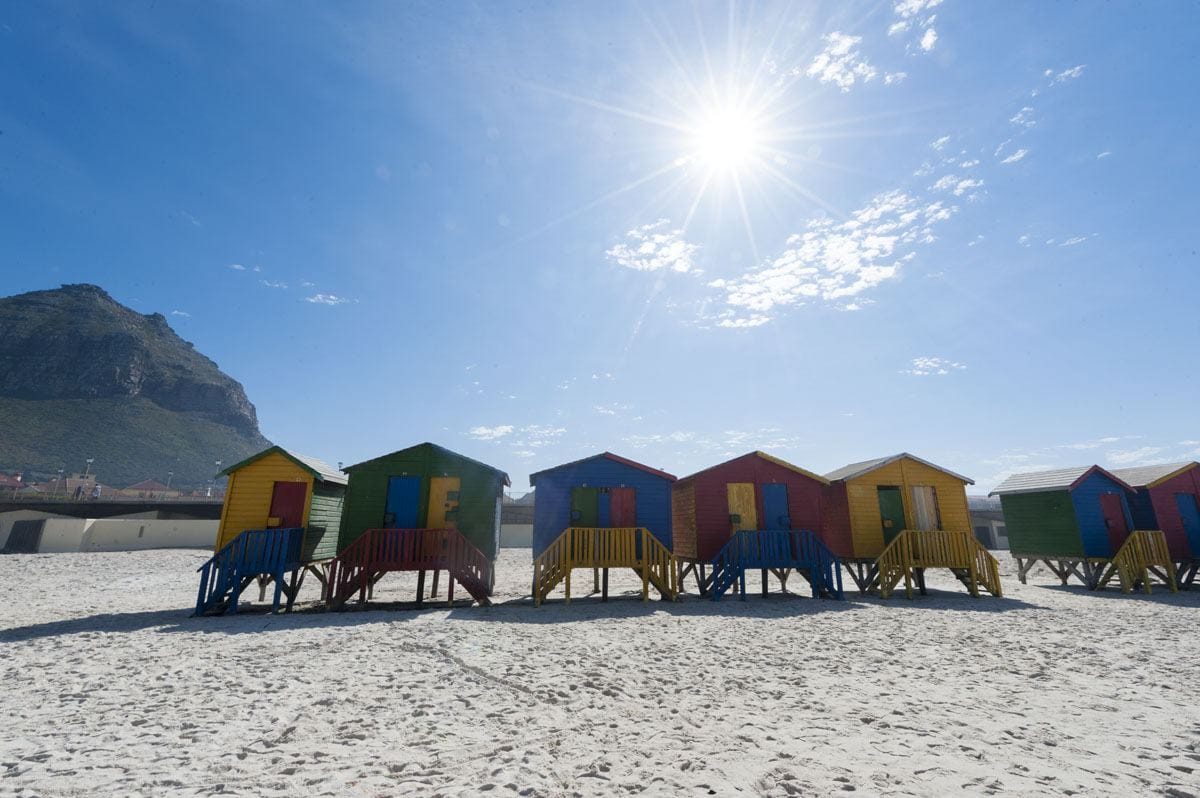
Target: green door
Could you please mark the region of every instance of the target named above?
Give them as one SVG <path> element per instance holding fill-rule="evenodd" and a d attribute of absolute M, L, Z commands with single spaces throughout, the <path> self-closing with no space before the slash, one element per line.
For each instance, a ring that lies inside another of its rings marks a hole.
<path fill-rule="evenodd" d="M 884 543 L 886 545 L 892 541 L 905 527 L 905 518 L 902 491 L 900 487 L 890 486 L 881 486 L 877 488 Z"/>
<path fill-rule="evenodd" d="M 570 526 L 575 527 L 587 527 L 594 528 L 599 526 L 599 488 L 576 487 L 572 489 L 571 514 Z"/>

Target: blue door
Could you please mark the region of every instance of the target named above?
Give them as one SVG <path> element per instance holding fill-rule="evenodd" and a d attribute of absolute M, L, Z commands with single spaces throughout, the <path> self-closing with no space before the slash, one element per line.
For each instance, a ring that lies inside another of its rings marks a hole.
<path fill-rule="evenodd" d="M 412 529 L 418 527 L 419 502 L 421 487 L 421 477 L 413 476 L 404 476 L 400 477 L 389 477 L 384 522 L 384 528 Z"/>
<path fill-rule="evenodd" d="M 1194 494 L 1186 493 L 1175 494 L 1176 501 L 1191 552 L 1193 557 L 1200 557 L 1200 508 L 1197 503 L 1197 498 Z"/>
<path fill-rule="evenodd" d="M 770 483 L 762 485 L 763 508 L 764 508 L 763 528 L 769 530 L 789 529 L 791 525 L 788 505 L 787 488 L 785 484 Z"/>

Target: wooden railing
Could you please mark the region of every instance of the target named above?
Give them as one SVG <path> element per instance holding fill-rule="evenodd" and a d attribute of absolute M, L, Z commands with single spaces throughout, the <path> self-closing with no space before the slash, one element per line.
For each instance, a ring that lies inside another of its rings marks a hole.
<path fill-rule="evenodd" d="M 299 568 L 305 532 L 303 528 L 245 530 L 219 550 L 197 570 L 201 575 L 195 614 L 200 615 L 219 610 L 228 613 L 236 612 L 239 595 L 253 578 L 261 576 L 271 576 L 275 579 L 274 611 L 278 611 L 283 591 L 283 578 L 285 573 Z"/>
<path fill-rule="evenodd" d="M 839 561 L 812 530 L 746 530 L 735 532 L 712 560 L 711 596 L 716 601 L 739 578 L 744 578 L 745 569 L 794 569 L 806 572 L 813 588 L 814 596 L 826 595 L 837 598 L 842 598 Z"/>
<path fill-rule="evenodd" d="M 877 560 L 880 596 L 887 599 L 902 578 L 905 583 L 906 595 L 911 598 L 916 569 L 947 568 L 954 572 L 966 585 L 972 596 L 977 596 L 980 585 L 997 598 L 1002 595 L 998 562 L 978 541 L 970 532 L 954 530 L 903 530 L 884 550 Z"/>
<path fill-rule="evenodd" d="M 646 601 L 651 584 L 672 601 L 677 595 L 675 559 L 670 550 L 645 528 L 593 528 L 573 527 L 565 529 L 533 562 L 533 599 L 538 606 L 559 583 L 565 582 L 567 600 L 569 604 L 571 571 L 577 568 L 632 568 L 640 573 L 643 582 L 642 597 Z"/>
<path fill-rule="evenodd" d="M 1112 560 L 1112 566 L 1100 581 L 1099 588 L 1103 588 L 1111 579 L 1114 573 L 1119 577 L 1122 592 L 1128 593 L 1140 586 L 1144 593 L 1151 594 L 1151 576 L 1155 576 L 1173 592 L 1178 591 L 1174 567 L 1164 532 L 1156 530 L 1139 530 L 1131 533 Z"/>
<path fill-rule="evenodd" d="M 365 600 L 367 590 L 378 575 L 391 571 L 432 571 L 445 570 L 456 579 L 482 604 L 488 603 L 487 592 L 491 579 L 492 562 L 456 529 L 369 529 L 344 549 L 331 563 L 327 601 L 332 606 L 340 606 L 356 592 Z"/>

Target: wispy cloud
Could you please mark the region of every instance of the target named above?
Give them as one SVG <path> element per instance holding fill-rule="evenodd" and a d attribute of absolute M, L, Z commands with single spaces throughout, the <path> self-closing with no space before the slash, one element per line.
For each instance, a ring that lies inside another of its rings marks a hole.
<path fill-rule="evenodd" d="M 920 43 L 921 49 L 927 52 L 933 49 L 936 44 L 938 38 L 938 34 L 934 28 L 928 28 L 922 36 Z"/>
<path fill-rule="evenodd" d="M 1147 465 L 1166 461 L 1162 458 L 1152 459 L 1163 451 L 1163 447 L 1145 446 L 1137 449 L 1127 450 L 1116 450 L 1110 451 L 1105 454 L 1107 462 L 1115 466 Z"/>
<path fill-rule="evenodd" d="M 937 139 L 930 143 L 930 147 L 938 151 L 942 150 L 951 139 L 951 138 L 948 134 Z"/>
<path fill-rule="evenodd" d="M 934 8 L 942 4 L 943 0 L 899 0 L 893 4 L 893 12 L 903 19 L 910 19 Z"/>
<path fill-rule="evenodd" d="M 174 316 L 183 317 L 190 317 L 191 315 L 190 313 L 180 310 L 176 309 L 171 311 L 170 315 Z"/>
<path fill-rule="evenodd" d="M 1021 148 L 1007 157 L 1000 161 L 1001 164 L 1009 164 L 1017 162 L 1023 159 L 1029 152 L 1029 150 L 1025 148 Z"/>
<path fill-rule="evenodd" d="M 1082 64 L 1056 73 L 1051 69 L 1045 69 L 1044 75 L 1051 78 L 1051 84 L 1057 84 L 1073 80 L 1081 76 L 1087 66 Z"/>
<path fill-rule="evenodd" d="M 1074 246 L 1084 242 L 1092 236 L 1072 236 L 1058 245 L 1062 247 Z"/>
<path fill-rule="evenodd" d="M 202 227 L 202 225 L 198 218 L 184 210 L 180 210 L 177 214 L 195 227 Z"/>
<path fill-rule="evenodd" d="M 833 32 L 823 37 L 826 44 L 825 48 L 817 55 L 807 69 L 806 74 L 824 83 L 833 83 L 843 91 L 849 91 L 856 82 L 867 82 L 877 77 L 877 70 L 859 53 L 858 46 L 863 38 L 859 36 L 852 36 L 839 32 Z"/>
<path fill-rule="evenodd" d="M 895 36 L 910 31 L 917 25 L 925 30 L 917 44 L 923 52 L 928 52 L 933 49 L 938 39 L 937 30 L 932 26 L 937 16 L 928 12 L 941 4 L 942 0 L 899 0 L 893 4 L 893 11 L 898 20 L 890 25 L 888 29 L 888 36 Z M 911 51 L 912 46 L 911 41 L 906 48 Z"/>
<path fill-rule="evenodd" d="M 931 186 L 932 190 L 940 192 L 951 192 L 955 196 L 961 196 L 974 189 L 980 188 L 984 186 L 984 180 L 976 178 L 961 178 L 956 175 L 951 174 L 942 177 L 935 183 Z"/>
<path fill-rule="evenodd" d="M 915 246 L 935 241 L 933 228 L 958 210 L 939 201 L 927 202 L 900 190 L 878 194 L 843 223 L 824 218 L 809 220 L 806 231 L 789 237 L 785 251 L 765 265 L 731 280 L 720 279 L 710 282 L 709 286 L 723 291 L 727 309 L 717 321 L 718 326 L 735 328 L 759 326 L 771 320 L 771 312 L 780 307 L 797 305 L 819 300 L 837 305 L 896 277 L 903 263 L 915 257 Z"/>
<path fill-rule="evenodd" d="M 965 370 L 967 365 L 944 358 L 924 356 L 913 358 L 910 368 L 901 370 L 901 373 L 916 376 L 941 376 L 948 375 L 954 371 Z"/>
<path fill-rule="evenodd" d="M 478 440 L 491 441 L 503 438 L 511 434 L 515 428 L 511 425 L 501 425 L 493 427 L 481 426 L 476 426 L 471 428 L 467 433 L 469 436 Z"/>
<path fill-rule="evenodd" d="M 247 269 L 244 265 L 237 263 L 228 264 L 228 268 L 237 271 L 244 271 Z"/>
<path fill-rule="evenodd" d="M 260 283 L 266 287 L 278 289 L 287 289 L 288 287 L 287 282 L 265 280 L 267 279 L 261 279 Z"/>
<path fill-rule="evenodd" d="M 666 269 L 677 272 L 688 272 L 694 267 L 693 257 L 700 246 L 685 241 L 682 229 L 670 229 L 670 220 L 660 219 L 656 222 L 632 229 L 626 235 L 627 241 L 618 244 L 606 251 L 606 255 L 620 266 L 640 271 L 655 271 Z"/>
<path fill-rule="evenodd" d="M 1023 106 L 1016 114 L 1010 118 L 1010 122 L 1026 128 L 1030 128 L 1036 125 L 1036 121 L 1033 117 L 1034 112 L 1034 108 L 1030 106 Z"/>
<path fill-rule="evenodd" d="M 319 293 L 304 298 L 306 302 L 325 305 L 338 305 L 350 302 L 349 299 L 330 294 Z"/>
<path fill-rule="evenodd" d="M 1096 155 L 1097 160 L 1105 159 L 1112 155 L 1112 151 L 1104 151 Z"/>
<path fill-rule="evenodd" d="M 908 76 L 906 72 L 900 71 L 901 72 L 890 73 L 886 73 L 884 77 L 884 83 L 887 85 L 892 85 L 901 82 L 907 78 Z"/>

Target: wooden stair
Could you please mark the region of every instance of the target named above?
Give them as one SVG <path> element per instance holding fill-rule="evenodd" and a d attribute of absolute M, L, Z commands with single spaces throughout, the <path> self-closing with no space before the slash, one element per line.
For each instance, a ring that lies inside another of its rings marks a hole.
<path fill-rule="evenodd" d="M 256 579 L 262 581 L 264 591 L 268 578 L 276 584 L 271 610 L 278 613 L 284 594 L 287 598 L 286 609 L 291 609 L 299 588 L 298 575 L 303 567 L 301 556 L 305 530 L 301 528 L 245 530 L 219 550 L 197 570 L 201 574 L 195 616 L 226 614 L 236 613 L 240 595 Z M 291 578 L 290 585 L 285 578 L 290 572 Z"/>
<path fill-rule="evenodd" d="M 1097 589 L 1102 589 L 1116 576 L 1119 580 L 1122 592 L 1127 594 L 1139 588 L 1146 594 L 1151 593 L 1151 583 L 1153 578 L 1174 592 L 1178 589 L 1174 562 L 1171 557 L 1164 532 L 1157 530 L 1138 530 L 1130 534 L 1100 579 Z"/>
<path fill-rule="evenodd" d="M 357 592 L 360 602 L 366 602 L 369 589 L 386 573 L 400 571 L 447 571 L 450 577 L 448 588 L 448 604 L 453 605 L 455 583 L 460 584 L 479 605 L 490 605 L 489 592 L 493 565 L 490 560 L 455 528 L 436 529 L 368 529 L 334 558 L 330 567 L 327 603 L 332 609 L 340 608 Z M 423 591 L 423 578 L 419 592 Z"/>
<path fill-rule="evenodd" d="M 713 600 L 718 600 L 736 583 L 740 582 L 740 598 L 746 600 L 745 573 L 747 569 L 769 570 L 784 574 L 794 569 L 808 580 L 814 597 L 843 599 L 840 560 L 832 554 L 816 534 L 808 530 L 790 530 L 746 530 L 736 532 L 711 561 L 711 574 L 705 588 Z"/>
<path fill-rule="evenodd" d="M 1002 597 L 998 562 L 978 541 L 971 532 L 952 530 L 904 530 L 888 544 L 876 561 L 877 574 L 876 581 L 881 598 L 888 598 L 902 579 L 905 584 L 905 591 L 908 598 L 912 599 L 914 583 L 924 594 L 924 571 L 929 568 L 947 568 L 965 585 L 972 596 L 979 597 L 981 587 L 995 597 Z"/>
<path fill-rule="evenodd" d="M 597 569 L 632 568 L 642 579 L 642 598 L 647 601 L 651 585 L 666 599 L 675 600 L 678 592 L 675 557 L 648 529 L 635 527 L 625 528 L 594 528 L 572 527 L 567 529 L 535 559 L 532 590 L 535 606 L 539 606 L 560 583 L 565 585 L 566 603 L 570 602 L 571 572 L 578 568 Z"/>

